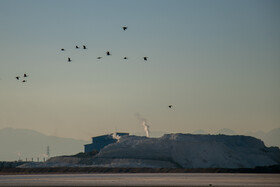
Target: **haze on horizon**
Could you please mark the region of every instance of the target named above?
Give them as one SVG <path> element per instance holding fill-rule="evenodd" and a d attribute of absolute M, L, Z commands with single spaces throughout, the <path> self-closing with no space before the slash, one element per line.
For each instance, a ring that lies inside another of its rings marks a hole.
<path fill-rule="evenodd" d="M 0 0 L 0 129 L 8 127 L 32 129 L 50 135 L 88 140 L 93 136 L 116 131 L 131 132 L 144 131 L 137 114 L 146 119 L 151 131 L 176 132 L 186 133 L 201 129 L 211 133 L 223 128 L 228 128 L 241 133 L 261 130 L 265 132 L 280 127 L 280 11 L 280 2 L 276 0 L 231 0 L 227 1 L 219 0 L 206 1 L 202 0 L 145 0 L 137 1 L 123 0 L 85 1 L 63 0 L 59 1 L 11 0 Z M 16 80 L 15 76 L 23 76 L 24 72 L 30 76 L 25 83 Z M 76 46 L 86 45 L 88 49 L 75 50 Z M 105 51 L 109 51 L 113 54 L 107 57 Z M 148 56 L 148 62 L 142 60 L 144 56 Z M 127 30 L 123 31 L 122 26 L 128 26 Z M 72 59 L 71 63 L 67 62 L 68 56 Z M 62 53 L 61 48 L 66 49 Z M 98 60 L 98 56 L 104 57 Z M 125 55 L 128 59 L 124 60 Z"/>

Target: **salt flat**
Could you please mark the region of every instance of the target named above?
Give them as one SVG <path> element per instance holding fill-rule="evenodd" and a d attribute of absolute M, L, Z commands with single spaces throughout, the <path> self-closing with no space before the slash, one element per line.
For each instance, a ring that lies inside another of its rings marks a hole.
<path fill-rule="evenodd" d="M 207 174 L 201 173 L 178 173 L 174 174 L 166 173 L 163 174 L 159 173 L 153 174 L 146 173 L 144 174 L 48 174 L 40 175 L 42 174 L 24 175 L 0 175 L 0 186 L 216 186 L 239 187 L 243 186 L 254 187 L 280 187 L 280 174 L 221 174 L 211 173 Z"/>

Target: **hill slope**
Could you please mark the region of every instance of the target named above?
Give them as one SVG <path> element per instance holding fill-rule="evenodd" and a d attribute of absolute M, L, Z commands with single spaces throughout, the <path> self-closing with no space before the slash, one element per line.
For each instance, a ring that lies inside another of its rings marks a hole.
<path fill-rule="evenodd" d="M 265 145 L 270 146 L 276 146 L 280 147 L 280 128 L 275 128 L 268 132 L 259 131 L 257 132 L 252 132 L 245 134 L 247 135 L 255 137 L 260 139 L 264 141 L 265 143 Z"/>

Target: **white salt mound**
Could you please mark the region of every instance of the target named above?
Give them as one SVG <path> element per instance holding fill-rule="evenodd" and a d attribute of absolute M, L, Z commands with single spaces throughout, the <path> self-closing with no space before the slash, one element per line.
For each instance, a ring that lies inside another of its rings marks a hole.
<path fill-rule="evenodd" d="M 161 168 L 174 168 L 178 167 L 185 168 L 253 168 L 257 166 L 266 166 L 280 164 L 280 150 L 276 147 L 266 147 L 261 140 L 248 136 L 207 135 L 177 134 L 167 134 L 160 138 L 150 138 L 135 136 L 122 137 L 119 142 L 106 146 L 93 160 L 93 165 L 101 167 L 138 167 Z"/>

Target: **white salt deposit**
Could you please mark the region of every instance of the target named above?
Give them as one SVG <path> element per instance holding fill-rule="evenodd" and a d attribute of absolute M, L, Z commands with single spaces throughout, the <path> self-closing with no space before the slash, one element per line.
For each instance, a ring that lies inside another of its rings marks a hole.
<path fill-rule="evenodd" d="M 159 138 L 150 138 L 135 136 L 130 136 L 124 137 L 117 143 L 109 145 L 100 151 L 96 158 L 93 160 L 93 164 L 98 166 L 117 167 L 149 167 L 153 168 L 166 167 L 200 168 L 253 168 L 257 166 L 266 166 L 280 163 L 280 149 L 275 147 L 267 148 L 262 141 L 252 137 L 246 136 L 207 135 L 177 134 L 169 134 Z"/>

